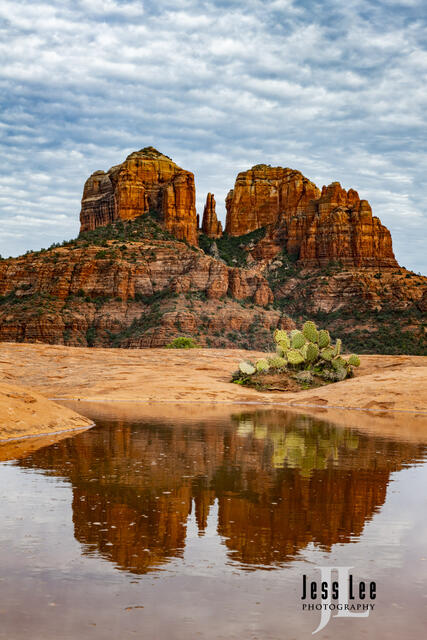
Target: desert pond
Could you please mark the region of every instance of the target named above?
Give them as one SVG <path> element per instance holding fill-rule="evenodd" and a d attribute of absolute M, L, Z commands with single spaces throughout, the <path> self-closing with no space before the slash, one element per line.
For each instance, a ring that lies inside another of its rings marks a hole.
<path fill-rule="evenodd" d="M 273 640 L 309 638 L 320 623 L 320 611 L 302 611 L 303 575 L 313 582 L 320 579 L 319 567 L 349 567 L 357 582 L 376 583 L 375 608 L 364 618 L 333 617 L 314 638 L 362 638 L 419 640 L 427 627 L 427 439 L 346 426 L 345 413 L 341 424 L 278 410 L 232 407 L 212 416 L 203 404 L 186 415 L 168 413 L 163 417 L 158 407 L 151 417 L 110 409 L 79 408 L 98 423 L 93 429 L 34 450 L 14 449 L 10 460 L 0 463 L 0 638 L 10 640 L 138 639 L 157 640 L 216 639 Z"/>

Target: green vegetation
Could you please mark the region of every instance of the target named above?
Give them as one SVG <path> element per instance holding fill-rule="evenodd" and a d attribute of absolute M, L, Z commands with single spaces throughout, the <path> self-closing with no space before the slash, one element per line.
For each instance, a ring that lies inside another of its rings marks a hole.
<path fill-rule="evenodd" d="M 254 363 L 250 362 L 240 362 L 238 371 L 233 374 L 232 381 L 241 384 L 260 385 L 260 376 L 267 374 L 290 377 L 305 388 L 325 383 L 340 381 L 353 376 L 353 367 L 360 366 L 360 359 L 354 353 L 347 361 L 340 355 L 341 349 L 341 340 L 337 340 L 336 345 L 332 344 L 328 330 L 318 330 L 314 322 L 308 320 L 303 326 L 302 331 L 294 330 L 288 333 L 283 330 L 277 330 L 273 333 L 276 346 L 276 355 L 269 358 L 261 358 Z"/>
<path fill-rule="evenodd" d="M 197 348 L 197 345 L 192 338 L 188 337 L 181 336 L 176 338 L 173 341 L 164 347 L 166 348 L 173 349 L 184 349 Z"/>
<path fill-rule="evenodd" d="M 390 306 L 384 305 L 382 309 L 378 311 L 362 307 L 359 303 L 357 307 L 349 306 L 345 309 L 327 313 L 320 311 L 311 315 L 315 320 L 327 326 L 337 338 L 341 338 L 349 349 L 361 353 L 372 353 L 392 355 L 404 354 L 409 355 L 427 355 L 427 336 L 423 313 L 414 305 L 406 309 L 395 309 Z M 410 329 L 411 325 L 418 325 L 418 330 Z M 301 314 L 299 318 L 305 318 Z"/>
<path fill-rule="evenodd" d="M 265 236 L 266 228 L 264 227 L 244 235 L 234 237 L 224 233 L 223 236 L 215 240 L 204 234 L 199 235 L 199 245 L 202 250 L 209 255 L 214 241 L 217 246 L 220 258 L 229 266 L 234 266 L 245 267 L 247 264 L 248 246 L 252 244 L 254 245 L 258 242 Z"/>
<path fill-rule="evenodd" d="M 125 250 L 124 242 L 133 242 L 146 239 L 167 240 L 173 240 L 177 241 L 175 237 L 167 231 L 163 229 L 160 223 L 160 217 L 158 213 L 151 210 L 148 214 L 137 217 L 133 220 L 125 221 L 120 220 L 108 225 L 96 228 L 95 230 L 87 231 L 80 233 L 77 239 L 69 242 L 65 246 L 72 244 L 77 245 L 86 245 L 107 246 L 107 241 L 114 241 L 121 245 L 121 251 Z"/>

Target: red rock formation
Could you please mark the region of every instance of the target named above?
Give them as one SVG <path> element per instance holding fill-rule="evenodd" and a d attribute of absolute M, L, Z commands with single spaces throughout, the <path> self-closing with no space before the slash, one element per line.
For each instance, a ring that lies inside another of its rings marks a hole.
<path fill-rule="evenodd" d="M 292 216 L 297 216 L 303 213 L 311 200 L 319 197 L 320 193 L 317 187 L 299 172 L 288 168 L 276 167 L 265 165 L 256 165 L 249 170 L 238 174 L 234 189 L 229 192 L 226 199 L 227 216 L 225 232 L 233 236 L 243 235 L 261 227 L 271 224 L 289 221 Z"/>
<path fill-rule="evenodd" d="M 108 172 L 96 171 L 86 182 L 84 187 L 80 217 L 82 231 L 90 230 L 110 223 L 117 219 L 129 220 L 145 214 L 151 209 L 161 214 L 164 227 L 178 239 L 187 241 L 191 244 L 197 245 L 197 222 L 196 218 L 194 177 L 191 172 L 183 170 L 170 159 L 153 148 L 149 147 L 130 154 L 122 164 L 112 167 Z"/>
<path fill-rule="evenodd" d="M 277 311 L 267 311 L 263 308 L 273 301 L 273 295 L 264 277 L 256 271 L 229 267 L 199 250 L 193 250 L 179 242 L 162 238 L 131 242 L 121 240 L 109 241 L 106 247 L 88 246 L 81 240 L 69 246 L 0 261 L 0 335 L 0 340 L 74 344 L 88 344 L 96 334 L 93 344 L 109 346 L 109 335 L 127 331 L 134 321 L 141 320 L 141 327 L 131 335 L 123 336 L 123 346 L 162 346 L 181 333 L 199 334 L 198 342 L 205 343 L 208 339 L 218 346 L 233 346 L 224 336 L 234 330 L 242 333 L 242 340 L 246 340 L 248 329 L 255 322 L 260 330 L 265 328 L 270 333 L 281 321 L 282 314 Z M 162 302 L 161 308 L 151 315 L 151 297 Z M 251 308 L 242 307 L 236 300 L 251 302 Z"/>
<path fill-rule="evenodd" d="M 223 231 L 221 222 L 217 220 L 216 211 L 216 204 L 215 199 L 213 194 L 208 193 L 204 210 L 202 224 L 202 232 L 212 238 L 217 238 L 222 236 Z"/>
<path fill-rule="evenodd" d="M 367 200 L 360 200 L 357 192 L 351 189 L 347 193 L 337 181 L 322 190 L 321 198 L 310 203 L 305 216 L 299 219 L 294 217 L 289 224 L 287 248 L 289 253 L 298 253 L 300 262 L 307 266 L 322 266 L 334 261 L 340 261 L 344 266 L 394 268 L 398 266 L 393 253 L 391 236 L 389 231 L 377 217 L 373 217 L 371 208 Z"/>
<path fill-rule="evenodd" d="M 235 187 L 226 198 L 227 214 L 226 232 L 232 235 L 242 235 L 266 225 L 273 225 L 264 239 L 252 254 L 255 259 L 271 259 L 284 244 L 289 254 L 297 255 L 302 265 L 315 267 L 322 266 L 332 261 L 339 261 L 345 266 L 394 268 L 398 266 L 393 253 L 390 233 L 372 213 L 369 203 L 360 199 L 358 193 L 351 188 L 347 193 L 337 181 L 322 189 L 321 194 L 314 184 L 297 171 L 260 165 L 238 175 Z"/>

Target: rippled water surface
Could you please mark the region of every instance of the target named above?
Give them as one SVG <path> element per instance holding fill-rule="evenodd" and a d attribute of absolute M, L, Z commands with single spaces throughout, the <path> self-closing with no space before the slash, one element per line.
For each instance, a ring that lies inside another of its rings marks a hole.
<path fill-rule="evenodd" d="M 189 640 L 196 639 L 299 639 L 311 637 L 320 620 L 319 611 L 302 611 L 302 576 L 319 579 L 318 566 L 350 566 L 357 579 L 377 582 L 376 606 L 367 618 L 333 618 L 314 638 L 420 639 L 426 636 L 427 617 L 427 447 L 420 437 L 384 435 L 280 411 L 230 410 L 230 416 L 210 417 L 203 406 L 189 418 L 122 418 L 110 410 L 93 429 L 32 451 L 14 451 L 15 459 L 0 463 L 0 637 L 8 640 L 111 639 Z"/>

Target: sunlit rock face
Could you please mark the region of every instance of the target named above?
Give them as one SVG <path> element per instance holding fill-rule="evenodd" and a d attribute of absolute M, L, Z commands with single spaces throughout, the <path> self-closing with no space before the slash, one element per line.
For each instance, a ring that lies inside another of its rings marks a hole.
<path fill-rule="evenodd" d="M 315 419 L 272 411 L 235 413 L 231 420 L 195 420 L 170 424 L 158 419 L 132 424 L 121 421 L 99 424 L 97 429 L 38 451 L 18 464 L 26 467 L 37 468 L 69 480 L 73 488 L 72 510 L 75 536 L 86 554 L 97 553 L 120 569 L 142 574 L 181 556 L 189 543 L 188 520 L 193 518 L 200 537 L 210 525 L 210 536 L 215 531 L 233 561 L 248 568 L 283 566 L 311 544 L 328 551 L 333 544 L 354 542 L 363 532 L 365 526 L 384 503 L 391 474 L 419 459 L 425 451 L 425 446 L 365 434 Z"/>
<path fill-rule="evenodd" d="M 212 238 L 216 238 L 221 237 L 222 233 L 222 225 L 220 221 L 218 221 L 216 213 L 216 202 L 213 194 L 209 193 L 208 192 L 204 209 L 202 224 L 202 232 Z"/>
<path fill-rule="evenodd" d="M 345 191 L 337 181 L 320 190 L 298 171 L 286 168 L 258 165 L 249 170 L 238 174 L 234 189 L 230 191 L 226 199 L 227 216 L 226 231 L 229 235 L 239 236 L 265 226 L 271 227 L 254 257 L 261 259 L 271 258 L 284 246 L 289 254 L 297 257 L 304 266 L 315 267 L 323 266 L 333 261 L 339 261 L 344 266 L 367 267 L 398 267 L 393 253 L 390 233 L 377 217 L 373 217 L 371 208 L 367 200 L 360 200 L 358 193 L 352 189 Z"/>
<path fill-rule="evenodd" d="M 162 154 L 152 147 L 148 147 L 129 155 L 123 163 L 112 167 L 107 172 L 97 171 L 90 176 L 84 186 L 80 213 L 81 231 L 91 230 L 111 223 L 116 220 L 131 220 L 152 210 L 158 212 L 161 216 L 164 227 L 179 240 L 185 240 L 193 245 L 197 245 L 197 221 L 196 217 L 194 177 L 192 173 L 181 168 L 168 157 Z"/>
<path fill-rule="evenodd" d="M 320 196 L 320 192 L 316 186 L 299 172 L 288 168 L 274 167 L 267 165 L 256 165 L 249 170 L 238 174 L 234 188 L 228 194 L 226 200 L 227 217 L 226 224 L 226 231 L 229 235 L 236 236 L 245 234 L 264 226 L 281 222 L 288 222 L 293 216 L 297 216 L 303 213 L 310 201 Z"/>

